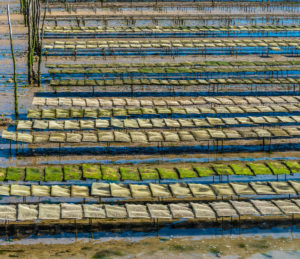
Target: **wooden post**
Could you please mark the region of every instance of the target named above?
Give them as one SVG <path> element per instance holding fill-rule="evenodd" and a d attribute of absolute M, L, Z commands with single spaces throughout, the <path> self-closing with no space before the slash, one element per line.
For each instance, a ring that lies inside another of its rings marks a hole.
<path fill-rule="evenodd" d="M 28 0 L 28 13 L 27 17 L 28 29 L 28 81 L 30 85 L 32 83 L 33 71 L 33 57 L 32 40 L 32 4 L 31 0 Z"/>
<path fill-rule="evenodd" d="M 27 21 L 28 9 L 27 1 L 25 0 L 20 0 L 20 10 L 24 17 L 24 24 L 26 28 L 28 25 Z"/>
<path fill-rule="evenodd" d="M 41 34 L 40 39 L 38 43 L 38 52 L 39 56 L 38 65 L 38 85 L 40 88 L 41 84 L 41 71 L 42 55 L 42 45 L 44 34 L 44 24 L 46 16 L 46 11 L 48 7 L 48 0 L 47 0 L 47 4 L 45 9 L 44 12 L 42 24 L 41 30 Z M 37 31 L 37 32 L 39 36 L 39 31 Z M 39 30 L 39 29 L 40 28 L 36 29 Z"/>
<path fill-rule="evenodd" d="M 36 74 L 34 70 L 34 57 L 35 55 L 39 55 L 40 51 L 40 32 L 39 28 L 40 18 L 40 4 L 39 0 L 23 0 L 28 2 L 26 3 L 27 7 L 27 14 L 26 14 L 28 29 L 28 80 L 29 84 L 33 83 L 36 79 Z"/>
<path fill-rule="evenodd" d="M 10 9 L 8 4 L 7 6 L 7 12 L 9 28 L 10 42 L 12 59 L 13 63 L 13 73 L 14 91 L 14 99 L 15 115 L 15 119 L 17 120 L 19 115 L 18 108 L 18 90 L 16 76 L 16 63 L 14 53 L 13 41 L 12 36 L 12 30 L 10 18 Z"/>

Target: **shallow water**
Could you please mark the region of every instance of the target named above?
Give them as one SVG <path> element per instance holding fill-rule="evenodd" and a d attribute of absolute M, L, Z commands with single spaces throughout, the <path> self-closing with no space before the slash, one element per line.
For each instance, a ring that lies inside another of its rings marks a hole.
<path fill-rule="evenodd" d="M 12 245 L 16 251 L 20 245 L 23 252 L 19 254 L 24 258 L 34 258 L 34 256 L 55 258 L 65 254 L 65 258 L 76 258 L 73 253 L 79 252 L 77 258 L 91 258 L 101 248 L 111 250 L 131 247 L 129 242 L 134 242 L 136 246 L 141 245 L 141 250 L 132 248 L 131 253 L 126 254 L 121 258 L 217 258 L 285 258 L 289 259 L 300 258 L 299 242 L 300 238 L 300 227 L 287 222 L 287 226 L 271 226 L 262 224 L 258 227 L 241 228 L 233 227 L 228 228 L 214 227 L 180 227 L 181 221 L 176 223 L 161 227 L 157 230 L 109 230 L 99 229 L 93 232 L 83 231 L 78 233 L 63 231 L 52 234 L 44 232 L 26 234 L 19 239 L 15 236 L 4 236 L 4 231 L 1 235 L 0 244 L 1 258 L 11 257 L 19 252 L 8 253 L 2 250 Z M 18 166 L 31 165 L 90 163 L 117 164 L 156 164 L 168 162 L 175 163 L 194 163 L 218 161 L 232 161 L 297 160 L 300 152 L 292 152 L 300 149 L 299 144 L 291 145 L 281 145 L 273 146 L 281 152 L 257 153 L 262 149 L 254 145 L 248 149 L 243 146 L 225 147 L 226 154 L 215 153 L 210 150 L 205 151 L 195 148 L 179 155 L 179 149 L 141 149 L 111 148 L 110 153 L 104 148 L 76 148 L 69 146 L 60 150 L 61 156 L 57 155 L 57 148 L 45 150 L 37 148 L 34 155 L 30 154 L 31 150 L 26 146 L 18 145 L 18 154 L 16 154 L 17 145 L 12 145 L 11 152 L 8 142 L 0 144 L 0 160 L 1 166 L 18 165 Z M 26 118 L 26 110 L 31 106 L 32 96 L 54 96 L 52 89 L 44 85 L 39 89 L 27 86 L 26 67 L 26 31 L 22 32 L 18 31 L 14 35 L 19 87 L 20 118 Z M 0 76 L 0 110 L 5 117 L 14 118 L 13 109 L 13 98 L 12 69 L 7 32 L 0 34 Z M 279 6 L 270 8 L 215 7 L 191 8 L 178 8 L 174 7 L 162 8 L 162 12 L 203 12 L 217 13 L 226 12 L 234 14 L 240 12 L 249 13 L 278 12 L 287 11 L 291 13 L 295 13 L 300 11 L 299 7 L 288 7 Z M 107 92 L 103 88 L 94 94 L 100 96 L 112 96 L 127 95 L 131 93 L 125 91 Z M 231 23 L 250 24 L 258 24 L 265 23 L 263 19 L 250 20 L 245 18 L 236 18 Z M 61 96 L 74 96 L 93 95 L 69 88 L 69 92 L 64 90 Z M 288 18 L 270 22 L 280 24 L 299 24 L 299 19 Z M 177 243 L 196 245 L 203 242 L 203 248 L 184 250 Z M 158 92 L 136 92 L 139 96 L 154 95 L 167 96 L 171 94 Z M 152 249 L 158 247 L 158 243 L 153 243 L 148 239 L 156 239 L 159 243 L 168 244 L 163 248 L 159 249 L 151 254 Z M 120 62 L 134 62 L 141 57 L 134 58 L 118 57 Z M 56 63 L 73 62 L 64 58 L 58 58 L 48 58 Z M 295 179 L 299 180 L 299 175 L 286 177 L 279 175 L 279 180 Z M 178 96 L 207 94 L 207 92 L 199 93 L 186 93 L 176 92 Z M 43 66 L 44 84 L 49 78 L 47 71 Z M 267 176 L 257 177 L 256 180 L 276 180 Z M 250 181 L 248 177 L 240 178 L 232 178 L 228 180 Z M 258 246 L 266 239 L 269 243 L 264 249 Z M 264 95 L 280 95 L 280 92 L 272 92 L 268 90 Z M 198 56 L 191 57 L 183 56 L 176 59 L 198 59 Z M 218 253 L 213 249 L 209 250 L 209 246 L 215 246 L 223 253 Z M 85 63 L 95 62 L 96 60 L 81 59 L 80 62 Z M 85 247 L 94 241 L 91 250 L 81 248 Z M 147 7 L 139 10 L 150 12 L 154 9 Z M 236 92 L 230 94 L 258 94 L 249 92 L 240 93 Z M 145 25 L 150 23 L 146 20 L 137 22 Z M 189 21 L 193 26 L 202 21 Z M 210 20 L 206 24 L 215 24 L 216 20 Z M 162 21 L 161 25 L 167 25 L 171 21 Z M 104 242 L 113 242 L 113 248 L 109 246 Z M 102 63 L 113 62 L 98 58 Z M 123 11 L 132 11 L 132 8 L 123 8 Z M 231 153 L 234 151 L 243 151 L 249 153 Z M 224 58 L 224 56 L 212 57 L 212 59 Z M 210 183 L 213 179 L 201 179 Z M 21 202 L 21 198 L 16 198 L 14 202 Z M 56 246 L 51 248 L 44 246 L 47 244 Z M 70 243 L 70 252 L 66 252 L 67 247 Z M 250 250 L 240 249 L 245 245 Z M 61 251 L 57 250 L 60 244 L 63 248 Z M 0 7 L 0 15 L 5 9 Z M 238 58 L 246 60 L 248 56 Z M 166 57 L 156 57 L 156 59 L 163 59 Z M 4 198 L 1 203 L 8 201 Z M 33 249 L 35 243 L 37 250 Z M 220 95 L 229 93 L 217 93 Z M 176 246 L 171 242 L 176 242 Z M 42 254 L 47 251 L 47 255 Z"/>
<path fill-rule="evenodd" d="M 212 25 L 218 26 L 222 25 L 223 26 L 233 25 L 237 24 L 246 26 L 247 25 L 299 25 L 300 19 L 296 18 L 292 18 L 287 17 L 283 18 L 264 18 L 258 17 L 248 18 L 238 18 L 230 17 L 221 19 L 217 19 L 212 17 L 211 19 L 206 18 L 201 20 L 193 18 L 185 18 L 181 19 L 182 25 L 185 26 L 204 26 L 202 25 L 214 26 Z M 126 26 L 131 23 L 135 26 L 173 26 L 178 24 L 178 21 L 175 19 L 161 18 L 156 18 L 156 22 L 150 19 L 136 19 L 132 21 L 120 18 L 116 18 L 109 20 L 105 22 L 98 18 L 94 18 L 90 17 L 85 20 L 84 26 L 109 26 L 113 27 L 118 26 Z M 49 26 L 53 26 L 57 23 L 57 26 L 78 26 L 77 20 L 73 18 L 66 18 L 62 20 L 53 21 L 49 19 L 45 21 L 45 24 Z M 83 25 L 82 23 L 79 24 Z"/>

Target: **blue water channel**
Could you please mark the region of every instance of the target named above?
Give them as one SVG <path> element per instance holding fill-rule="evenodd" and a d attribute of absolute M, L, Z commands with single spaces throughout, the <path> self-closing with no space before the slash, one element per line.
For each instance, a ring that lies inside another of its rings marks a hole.
<path fill-rule="evenodd" d="M 242 30 L 238 31 L 215 31 L 183 32 L 139 32 L 141 33 L 133 32 L 126 32 L 104 33 L 106 32 L 98 33 L 90 33 L 86 32 L 76 33 L 54 32 L 45 32 L 45 38 L 55 38 L 53 39 L 62 38 L 130 38 L 166 38 L 178 37 L 181 38 L 187 37 L 192 38 L 200 37 L 205 38 L 207 37 L 218 38 L 239 37 L 237 38 L 248 37 L 253 37 L 257 38 L 262 37 L 300 37 L 300 31 L 296 30 L 291 31 L 287 30 L 277 31 L 260 31 L 258 28 L 257 31 Z"/>
<path fill-rule="evenodd" d="M 280 17 L 280 15 L 276 16 L 277 17 L 269 16 L 264 17 L 261 15 L 251 16 L 243 18 L 239 17 L 234 17 L 234 13 L 232 16 L 216 18 L 212 16 L 211 18 L 205 17 L 205 19 L 200 19 L 189 17 L 180 18 L 181 26 L 226 26 L 239 24 L 244 26 L 255 25 L 282 25 L 286 26 L 291 25 L 300 25 L 300 18 L 296 17 Z M 170 18 L 162 17 L 156 17 L 156 22 L 153 22 L 153 20 L 145 18 L 143 19 L 139 19 L 127 20 L 130 18 L 121 18 L 115 17 L 104 21 L 103 19 L 96 17 L 87 17 L 80 20 L 76 19 L 76 17 L 65 17 L 61 19 L 46 18 L 45 25 L 50 26 L 78 26 L 78 22 L 82 26 L 108 26 L 106 27 L 122 26 L 174 26 L 178 25 L 178 20 Z"/>
<path fill-rule="evenodd" d="M 115 48 L 79 49 L 75 50 L 61 49 L 43 49 L 43 54 L 46 56 L 150 56 L 154 55 L 165 56 L 178 56 L 199 55 L 203 56 L 210 55 L 259 55 L 263 56 L 270 55 L 285 55 L 295 57 L 300 57 L 300 49 L 293 46 L 289 47 L 281 47 L 280 50 L 273 50 L 268 47 L 217 47 L 213 48 L 209 47 L 205 48 L 143 48 L 139 49 L 127 48 Z"/>
<path fill-rule="evenodd" d="M 51 74 L 53 79 L 112 79 L 147 79 L 184 80 L 202 79 L 223 78 L 239 78 L 243 79 L 248 78 L 255 78 L 259 79 L 264 78 L 283 78 L 287 77 L 294 78 L 299 78 L 300 72 L 300 68 L 298 69 L 295 68 L 295 70 L 281 70 L 279 71 L 275 69 L 272 71 L 250 71 L 228 72 L 192 72 L 188 73 L 184 72 L 176 73 L 169 72 L 163 73 L 144 73 L 140 72 L 108 73 L 90 73 L 88 69 L 85 73 L 79 72 L 79 73 L 74 70 L 70 73 L 55 73 L 57 72 Z M 43 79 L 46 79 L 45 75 Z"/>

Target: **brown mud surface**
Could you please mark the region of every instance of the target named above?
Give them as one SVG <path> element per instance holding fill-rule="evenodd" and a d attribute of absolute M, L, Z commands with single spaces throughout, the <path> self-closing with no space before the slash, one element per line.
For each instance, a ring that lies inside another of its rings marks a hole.
<path fill-rule="evenodd" d="M 153 7 L 151 8 L 160 7 L 164 7 L 168 6 L 175 7 L 179 6 L 182 7 L 200 7 L 207 6 L 212 8 L 221 6 L 224 7 L 230 7 L 234 6 L 242 9 L 247 8 L 260 7 L 264 7 L 285 6 L 283 7 L 290 6 L 292 7 L 297 5 L 297 0 L 286 3 L 282 6 L 282 1 L 275 2 L 246 2 L 226 1 L 228 2 L 223 1 L 219 1 L 212 3 L 212 1 L 196 1 L 192 2 L 192 1 L 188 2 L 182 1 L 183 2 L 177 1 L 158 1 L 153 4 L 153 2 L 135 2 L 131 1 L 123 2 L 95 2 L 90 1 L 88 2 L 84 1 L 75 3 L 69 3 L 68 6 L 85 7 L 83 8 L 96 6 L 107 7 L 120 7 L 118 8 L 125 7 Z M 53 3 L 49 4 L 49 7 L 65 7 L 65 4 L 62 0 L 61 2 Z M 44 1 L 44 6 L 46 6 L 46 1 Z"/>
<path fill-rule="evenodd" d="M 225 153 L 195 154 L 175 154 L 171 155 L 165 154 L 150 154 L 152 155 L 136 154 L 131 155 L 129 154 L 116 156 L 112 154 L 104 154 L 82 155 L 80 156 L 76 155 L 54 156 L 49 155 L 41 156 L 24 157 L 20 156 L 16 159 L 15 158 L 9 159 L 4 163 L 2 164 L 3 166 L 16 165 L 21 166 L 26 164 L 35 165 L 40 165 L 61 163 L 65 164 L 90 162 L 95 163 L 140 164 L 146 165 L 149 164 L 160 164 L 168 161 L 172 161 L 172 166 L 179 162 L 182 166 L 185 163 L 192 163 L 224 161 L 234 162 L 241 161 L 256 161 L 273 160 L 296 159 L 300 156 L 300 151 L 288 151 L 284 152 L 264 152 L 242 153 Z"/>
<path fill-rule="evenodd" d="M 104 241 L 75 242 L 70 244 L 31 244 L 27 245 L 17 244 L 0 246 L 0 250 L 1 258 L 38 258 L 93 258 L 97 259 L 114 258 L 166 258 L 218 258 L 251 258 L 249 257 L 258 258 L 260 254 L 266 256 L 265 258 L 274 258 L 266 255 L 273 250 L 284 252 L 285 251 L 289 254 L 296 253 L 300 245 L 300 239 L 296 238 L 295 239 L 266 237 L 248 237 L 238 236 L 236 237 L 217 237 L 208 239 L 194 240 L 191 238 L 174 238 L 166 239 L 153 237 L 135 241 L 125 239 Z M 293 259 L 298 257 L 289 257 Z"/>

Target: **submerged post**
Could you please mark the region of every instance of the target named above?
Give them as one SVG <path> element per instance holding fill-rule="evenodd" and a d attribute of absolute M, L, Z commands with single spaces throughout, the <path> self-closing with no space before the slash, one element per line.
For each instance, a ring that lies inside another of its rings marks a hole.
<path fill-rule="evenodd" d="M 13 64 L 13 74 L 14 92 L 14 99 L 15 115 L 15 119 L 18 119 L 19 114 L 18 109 L 18 91 L 16 75 L 16 63 L 14 53 L 13 41 L 12 36 L 12 30 L 10 18 L 10 9 L 8 4 L 7 7 L 7 12 L 9 28 L 10 44 L 11 48 L 11 52 Z"/>

